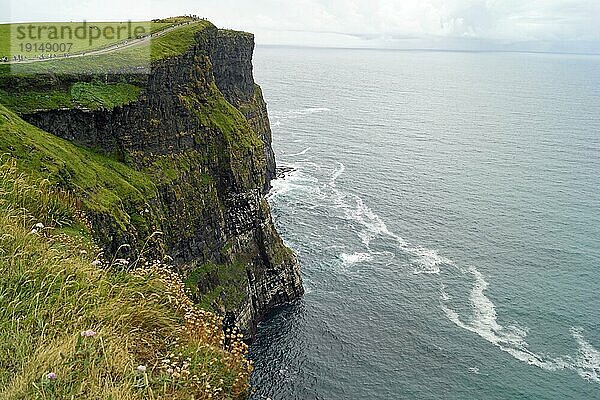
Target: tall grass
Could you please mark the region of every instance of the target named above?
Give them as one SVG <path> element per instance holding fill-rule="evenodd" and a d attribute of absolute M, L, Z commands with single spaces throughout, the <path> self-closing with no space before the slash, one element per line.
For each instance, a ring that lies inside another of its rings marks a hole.
<path fill-rule="evenodd" d="M 44 180 L 35 180 L 19 172 L 12 160 L 0 161 L 0 400 L 17 399 L 203 399 L 214 398 L 233 399 L 246 397 L 251 366 L 245 358 L 247 347 L 235 332 L 223 333 L 221 318 L 196 308 L 185 294 L 179 277 L 165 265 L 148 264 L 131 272 L 120 270 L 96 259 L 99 252 L 90 237 L 85 216 L 77 210 L 77 200 L 64 192 L 57 192 Z"/>

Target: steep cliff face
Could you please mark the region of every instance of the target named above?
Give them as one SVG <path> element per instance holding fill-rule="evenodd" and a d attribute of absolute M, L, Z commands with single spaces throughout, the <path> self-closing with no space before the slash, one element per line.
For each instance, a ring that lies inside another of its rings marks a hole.
<path fill-rule="evenodd" d="M 154 191 L 142 201 L 131 201 L 124 195 L 119 201 L 120 213 L 97 210 L 89 210 L 94 233 L 109 254 L 151 258 L 170 257 L 186 280 L 188 288 L 197 302 L 229 316 L 246 332 L 252 332 L 259 320 L 269 308 L 299 298 L 303 292 L 299 268 L 295 255 L 285 246 L 274 227 L 265 195 L 276 170 L 266 106 L 259 87 L 255 84 L 252 73 L 253 35 L 210 27 L 197 33 L 194 45 L 183 54 L 154 63 L 151 74 L 143 78 L 135 76 L 101 77 L 107 85 L 117 78 L 142 87 L 138 101 L 119 107 L 92 111 L 78 108 L 40 111 L 20 115 L 28 122 L 57 136 L 116 158 L 140 171 L 152 181 Z M 61 78 L 60 85 L 69 85 L 72 78 Z M 69 168 L 67 164 L 65 183 L 68 187 Z"/>
<path fill-rule="evenodd" d="M 244 114 L 253 129 L 260 137 L 264 143 L 271 143 L 271 130 L 267 114 L 267 110 L 260 87 L 254 83 L 252 71 L 252 54 L 254 46 L 254 40 L 251 34 L 219 30 L 210 47 L 210 57 L 213 63 L 214 76 L 217 85 L 227 100 Z M 267 176 L 268 180 L 275 178 L 275 159 L 272 147 L 268 144 L 264 149 L 267 165 Z"/>

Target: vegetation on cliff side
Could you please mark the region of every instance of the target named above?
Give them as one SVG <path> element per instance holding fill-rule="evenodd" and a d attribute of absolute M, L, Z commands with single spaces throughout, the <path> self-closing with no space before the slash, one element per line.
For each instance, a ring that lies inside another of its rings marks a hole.
<path fill-rule="evenodd" d="M 115 223 L 125 229 L 131 225 L 131 215 L 139 214 L 148 207 L 147 203 L 156 197 L 156 188 L 150 176 L 112 158 L 78 146 L 32 126 L 0 104 L 0 154 L 8 154 L 14 158 L 20 171 L 30 176 L 47 180 L 58 189 L 73 193 L 77 196 L 82 208 L 89 212 L 105 213 L 113 218 Z"/>
<path fill-rule="evenodd" d="M 87 149 L 83 149 L 29 125 L 0 104 L 0 305 L 0 395 L 0 399 L 65 398 L 107 399 L 180 398 L 241 398 L 245 396 L 251 367 L 244 357 L 247 348 L 237 337 L 224 336 L 220 318 L 195 306 L 184 293 L 182 281 L 164 268 L 146 266 L 135 273 L 127 272 L 124 260 L 103 260 L 93 240 L 86 212 L 93 210 L 113 215 L 122 223 L 130 223 L 136 207 L 143 208 L 156 192 L 150 176 L 122 163 Z"/>
<path fill-rule="evenodd" d="M 55 89 L 39 90 L 8 91 L 0 89 L 0 102 L 20 114 L 27 114 L 42 110 L 73 108 L 93 110 L 103 109 L 110 110 L 116 107 L 131 103 L 138 99 L 141 89 L 137 86 L 125 83 L 106 83 L 98 81 L 90 82 L 76 82 L 65 88 L 60 87 Z"/>

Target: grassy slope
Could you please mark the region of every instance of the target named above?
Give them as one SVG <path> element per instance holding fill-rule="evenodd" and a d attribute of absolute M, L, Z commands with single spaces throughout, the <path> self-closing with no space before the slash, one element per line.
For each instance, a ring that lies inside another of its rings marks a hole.
<path fill-rule="evenodd" d="M 124 70 L 133 71 L 140 67 L 148 67 L 150 62 L 158 61 L 181 54 L 193 44 L 195 35 L 207 28 L 214 27 L 212 23 L 205 21 L 196 21 L 173 30 L 151 40 L 135 46 L 120 49 L 106 54 L 55 60 L 26 64 L 27 72 L 31 74 L 52 72 L 61 74 L 80 73 L 84 71 L 93 71 L 98 74 L 119 72 Z M 0 64 L 0 85 L 3 79 L 11 75 L 10 65 Z"/>
<path fill-rule="evenodd" d="M 0 104 L 0 154 L 10 154 L 16 159 L 20 170 L 33 177 L 48 179 L 60 189 L 77 192 L 81 197 L 82 206 L 87 210 L 110 213 L 124 227 L 130 220 L 129 216 L 146 207 L 146 202 L 156 196 L 156 188 L 151 177 L 115 160 L 96 153 L 91 150 L 78 147 L 69 142 L 29 125 L 12 112 Z"/>
<path fill-rule="evenodd" d="M 63 43 L 73 43 L 70 53 L 74 54 L 108 47 L 127 39 L 127 37 L 115 38 L 108 38 L 103 36 L 98 39 L 95 39 L 90 46 L 89 39 L 77 39 L 79 38 L 53 40 L 50 42 Z M 0 24 L 0 57 L 9 56 L 10 52 L 11 31 L 15 31 L 18 26 L 23 26 L 27 29 L 28 24 Z M 157 32 L 166 28 L 178 22 L 179 21 L 161 22 L 154 22 L 142 21 L 140 22 L 132 22 L 133 26 L 149 27 L 151 32 Z M 94 26 L 101 29 L 110 28 L 116 31 L 120 28 L 127 28 L 127 22 L 103 22 L 95 21 L 93 22 L 86 22 L 87 26 Z M 82 26 L 82 22 L 46 22 L 42 23 L 34 23 L 34 26 L 42 26 L 67 27 L 73 30 Z M 30 59 L 44 53 L 37 51 L 33 51 L 27 54 Z M 42 43 L 39 39 L 30 43 Z M 127 35 L 127 31 L 122 31 L 122 34 Z M 48 39 L 42 42 L 48 42 Z"/>
<path fill-rule="evenodd" d="M 27 124 L 0 105 L 0 149 L 4 155 L 0 164 L 0 389 L 0 399 L 65 398 L 107 399 L 176 398 L 233 398 L 244 397 L 250 367 L 243 358 L 246 347 L 237 341 L 226 351 L 222 349 L 223 338 L 218 317 L 195 308 L 185 296 L 176 278 L 161 270 L 142 275 L 92 267 L 95 251 L 78 200 L 43 177 L 54 179 L 62 168 L 72 168 L 72 184 L 93 194 L 84 201 L 94 202 L 105 196 L 129 196 L 143 200 L 152 190 L 152 184 L 141 174 L 124 165 L 74 146 Z M 92 328 L 98 335 L 88 338 L 81 337 L 80 332 Z M 46 228 L 35 233 L 29 231 L 40 221 Z M 50 372 L 56 373 L 57 379 L 52 381 L 45 376 Z M 147 366 L 146 372 L 136 371 L 137 364 Z"/>
<path fill-rule="evenodd" d="M 0 65 L 0 103 L 19 113 L 25 113 L 41 110 L 64 108 L 110 109 L 130 103 L 138 99 L 141 89 L 136 85 L 124 83 L 80 82 L 70 83 L 65 86 L 60 84 L 48 87 L 53 81 L 35 73 L 45 74 L 49 71 L 67 75 L 87 70 L 96 72 L 96 74 L 113 72 L 122 68 L 135 71 L 136 66 L 148 66 L 150 62 L 154 62 L 181 54 L 192 46 L 196 33 L 213 26 L 209 21 L 197 21 L 169 32 L 152 40 L 151 44 L 147 44 L 119 50 L 109 54 L 28 64 L 29 74 L 21 75 L 12 74 L 9 65 Z M 153 24 L 171 24 L 174 22 L 161 22 Z"/>

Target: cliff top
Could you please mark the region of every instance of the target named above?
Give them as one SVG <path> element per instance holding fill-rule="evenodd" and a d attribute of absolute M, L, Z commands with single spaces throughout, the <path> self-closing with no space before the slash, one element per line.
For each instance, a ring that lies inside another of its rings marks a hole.
<path fill-rule="evenodd" d="M 57 51 L 45 50 L 43 45 L 36 45 L 37 36 L 47 34 L 50 23 L 35 24 L 31 34 L 27 31 L 28 25 L 21 26 L 25 36 L 20 43 L 10 43 L 20 36 L 14 24 L 0 25 L 0 51 L 9 54 L 8 61 L 0 63 L 0 77 L 12 74 L 44 74 L 48 73 L 67 74 L 81 74 L 90 71 L 97 73 L 106 73 L 133 72 L 153 62 L 182 54 L 193 45 L 197 34 L 207 29 L 216 29 L 213 24 L 205 20 L 181 21 L 168 21 L 162 22 L 141 22 L 135 27 L 128 27 L 127 23 L 112 23 L 92 22 L 64 24 L 57 28 L 58 32 L 65 30 L 64 35 L 69 35 L 67 28 L 74 30 L 69 40 L 70 47 L 68 51 L 59 47 Z M 123 32 L 124 37 L 116 39 L 111 35 L 99 35 L 99 39 L 91 40 L 88 35 L 79 40 L 74 36 L 78 28 L 90 29 L 98 26 L 103 32 L 107 29 L 117 30 L 121 27 L 131 32 Z M 141 34 L 137 34 L 136 28 L 140 29 Z"/>
<path fill-rule="evenodd" d="M 29 62 L 47 60 L 52 58 L 61 59 L 83 55 L 85 53 L 121 51 L 125 45 L 131 47 L 138 42 L 143 45 L 139 48 L 149 45 L 143 38 L 157 39 L 164 34 L 166 42 L 177 38 L 177 33 L 171 35 L 171 31 L 176 31 L 187 26 L 193 25 L 195 30 L 201 30 L 208 26 L 213 26 L 207 20 L 196 17 L 181 16 L 147 21 L 133 21 L 119 22 L 97 21 L 67 22 L 35 22 L 0 24 L 0 62 Z"/>
<path fill-rule="evenodd" d="M 90 110 L 109 109 L 136 101 L 142 91 L 144 76 L 151 70 L 152 65 L 183 54 L 195 44 L 201 42 L 208 32 L 219 32 L 223 34 L 251 38 L 251 34 L 232 30 L 218 30 L 211 22 L 195 17 L 174 17 L 140 23 L 151 27 L 151 34 L 132 41 L 118 43 L 104 38 L 94 42 L 93 48 L 84 40 L 74 43 L 74 53 L 70 57 L 42 60 L 4 63 L 0 62 L 0 102 L 17 113 L 23 114 L 44 110 L 75 108 Z M 0 28 L 0 55 L 9 48 L 8 41 L 11 29 L 16 29 L 12 24 L 2 24 Z M 117 23 L 87 22 L 86 27 L 102 26 L 108 29 L 117 29 L 124 26 L 128 23 Z M 69 23 L 65 25 L 76 30 L 77 23 Z M 27 59 L 35 59 L 39 54 L 35 53 Z"/>

